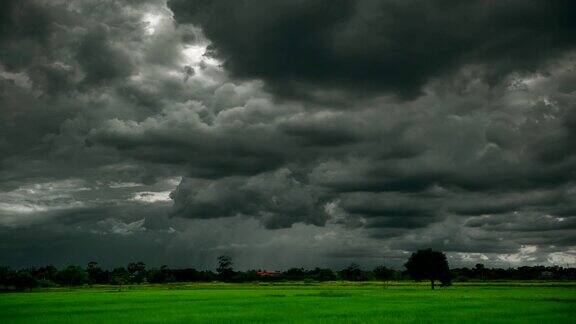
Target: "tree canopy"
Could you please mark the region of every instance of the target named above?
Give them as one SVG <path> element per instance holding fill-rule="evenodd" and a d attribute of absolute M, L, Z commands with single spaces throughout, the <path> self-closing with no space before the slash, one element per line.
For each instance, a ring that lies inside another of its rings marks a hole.
<path fill-rule="evenodd" d="M 218 257 L 218 263 L 217 272 L 220 279 L 220 280 L 225 281 L 229 281 L 233 276 L 234 275 L 233 264 L 231 257 L 224 255 Z"/>
<path fill-rule="evenodd" d="M 451 277 L 448 263 L 444 253 L 430 249 L 425 249 L 423 250 L 419 250 L 411 255 L 405 266 L 411 278 L 417 281 L 426 280 L 430 280 L 431 285 L 431 289 L 434 289 L 435 281 L 438 280 L 442 283 L 442 286 L 447 286 L 451 285 Z"/>

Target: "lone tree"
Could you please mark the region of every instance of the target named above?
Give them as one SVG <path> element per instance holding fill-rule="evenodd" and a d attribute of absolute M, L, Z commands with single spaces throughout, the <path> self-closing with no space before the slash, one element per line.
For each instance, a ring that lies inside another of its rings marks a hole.
<path fill-rule="evenodd" d="M 419 250 L 411 255 L 405 266 L 411 278 L 417 281 L 426 280 L 430 280 L 431 284 L 431 289 L 434 289 L 436 280 L 439 280 L 443 286 L 447 286 L 451 285 L 451 278 L 448 263 L 445 254 L 431 249 L 427 249 L 423 250 Z"/>
<path fill-rule="evenodd" d="M 228 281 L 232 279 L 233 275 L 234 275 L 233 264 L 231 257 L 223 255 L 218 257 L 218 263 L 217 272 L 220 280 L 224 281 Z"/>

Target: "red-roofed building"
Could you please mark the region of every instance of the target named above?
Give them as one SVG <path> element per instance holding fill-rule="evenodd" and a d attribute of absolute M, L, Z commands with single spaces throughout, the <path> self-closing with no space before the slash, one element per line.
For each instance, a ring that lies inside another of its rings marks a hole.
<path fill-rule="evenodd" d="M 275 277 L 280 275 L 282 273 L 279 271 L 272 271 L 260 270 L 262 271 L 257 271 L 256 274 L 260 277 Z"/>

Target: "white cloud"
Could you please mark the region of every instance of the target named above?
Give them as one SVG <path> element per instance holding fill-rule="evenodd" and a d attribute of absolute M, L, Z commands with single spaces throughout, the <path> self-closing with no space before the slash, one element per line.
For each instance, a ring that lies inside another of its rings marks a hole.
<path fill-rule="evenodd" d="M 77 193 L 91 190 L 85 186 L 85 181 L 74 179 L 69 179 L 63 180 L 25 185 L 13 190 L 9 191 L 0 192 L 0 224 L 12 227 L 15 227 L 46 218 L 46 212 L 82 207 L 86 204 L 83 201 L 74 197 Z"/>
<path fill-rule="evenodd" d="M 145 218 L 129 223 L 125 223 L 120 220 L 113 218 L 108 218 L 97 223 L 102 230 L 100 231 L 96 231 L 96 233 L 105 234 L 115 234 L 125 236 L 145 231 L 146 229 L 144 226 Z"/>
<path fill-rule="evenodd" d="M 162 14 L 158 13 L 151 12 L 149 13 L 145 13 L 143 16 L 143 20 L 146 25 L 145 28 L 146 33 L 150 35 L 155 33 L 157 28 L 161 21 L 164 17 Z"/>
<path fill-rule="evenodd" d="M 538 250 L 537 246 L 533 245 L 522 245 L 517 253 L 509 254 L 502 254 L 498 256 L 498 259 L 502 261 L 516 263 L 524 262 L 528 262 L 537 260 L 537 254 Z"/>
<path fill-rule="evenodd" d="M 143 191 L 145 192 L 140 192 L 134 193 L 133 198 L 132 196 L 131 200 L 136 201 L 148 203 L 167 202 L 171 201 L 170 195 L 171 191 L 156 192 L 148 191 Z"/>
<path fill-rule="evenodd" d="M 566 251 L 562 252 L 554 252 L 549 254 L 547 260 L 549 263 L 561 266 L 567 266 L 574 267 L 576 264 L 576 248 L 571 248 Z"/>

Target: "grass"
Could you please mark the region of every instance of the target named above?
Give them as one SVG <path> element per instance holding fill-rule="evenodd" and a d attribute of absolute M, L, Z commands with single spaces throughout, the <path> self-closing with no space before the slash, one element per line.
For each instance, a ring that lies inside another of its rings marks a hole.
<path fill-rule="evenodd" d="M 395 283 L 384 287 L 378 283 L 337 283 L 320 284 L 300 283 L 268 284 L 185 284 L 129 286 L 120 291 L 115 287 L 105 286 L 88 288 L 43 290 L 25 293 L 10 293 L 0 294 L 0 323 L 179 323 L 270 323 L 277 322 L 300 323 L 360 323 L 393 322 L 429 323 L 462 322 L 574 323 L 576 316 L 576 283 L 478 283 L 458 284 L 452 287 L 430 290 L 424 285 L 401 283 Z"/>

